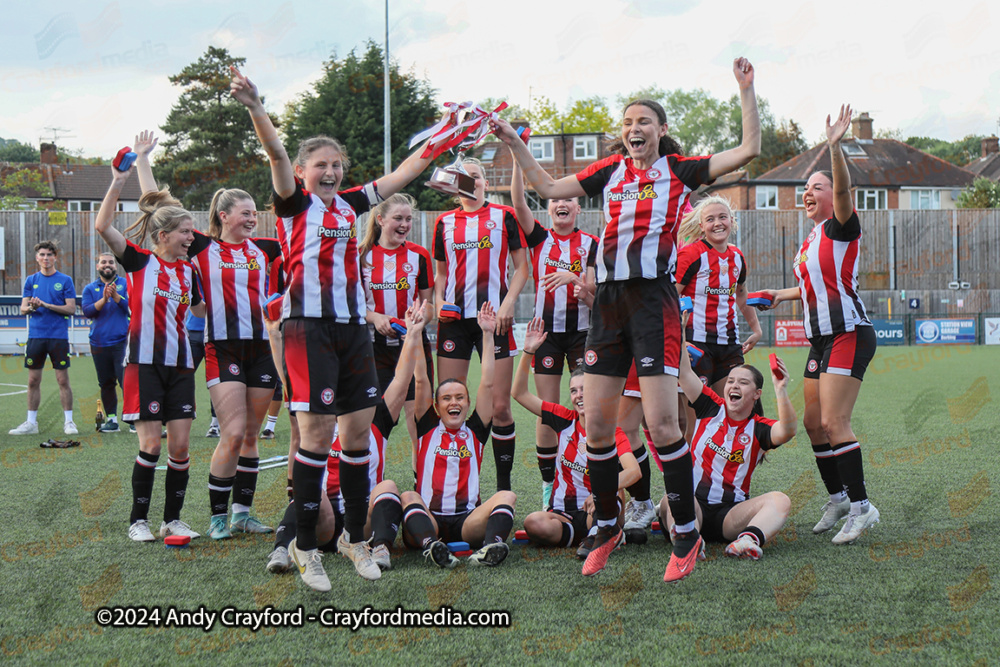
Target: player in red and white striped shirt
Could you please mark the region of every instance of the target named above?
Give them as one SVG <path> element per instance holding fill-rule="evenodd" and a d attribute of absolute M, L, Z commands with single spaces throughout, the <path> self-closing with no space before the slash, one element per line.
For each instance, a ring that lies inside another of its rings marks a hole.
<path fill-rule="evenodd" d="M 762 394 L 763 376 L 754 366 L 742 365 L 731 370 L 725 382 L 722 397 L 706 386 L 688 364 L 683 364 L 680 373 L 680 384 L 687 398 L 693 403 L 696 415 L 693 445 L 695 497 L 697 501 L 699 530 L 706 540 L 729 543 L 725 549 L 726 555 L 756 560 L 761 557 L 764 544 L 784 527 L 790 510 L 790 499 L 782 492 L 770 492 L 751 498 L 750 491 L 753 473 L 768 451 L 790 441 L 795 435 L 797 417 L 786 390 L 789 379 L 785 365 L 779 360 L 779 373 L 771 373 L 777 404 L 779 420 L 767 419 L 753 411 Z M 665 496 L 660 505 L 660 515 L 665 517 L 668 529 L 674 528 L 669 506 Z"/>
<path fill-rule="evenodd" d="M 393 318 L 401 320 L 418 295 L 426 304 L 425 318 L 429 321 L 433 316 L 433 291 L 434 283 L 429 252 L 425 248 L 406 239 L 411 229 L 415 201 L 408 195 L 398 192 L 376 206 L 371 212 L 365 236 L 358 249 L 362 259 L 362 272 L 367 301 L 367 322 L 373 329 L 373 348 L 380 389 L 383 393 L 396 374 L 402 343 L 401 339 L 391 326 Z M 414 410 L 414 384 L 412 380 L 407 391 L 405 407 L 407 428 L 412 443 L 417 443 Z M 424 352 L 428 368 L 432 368 L 432 353 L 425 329 L 422 334 Z"/>
<path fill-rule="evenodd" d="M 677 499 L 672 508 L 683 537 L 676 542 L 664 578 L 670 582 L 681 577 L 693 567 L 700 541 L 695 525 L 690 489 L 690 456 L 677 424 L 676 378 L 680 355 L 680 322 L 677 295 L 673 283 L 676 254 L 676 229 L 685 203 L 694 189 L 749 162 L 760 152 L 760 128 L 753 85 L 754 73 L 750 63 L 741 57 L 733 62 L 734 74 L 739 84 L 743 114 L 743 140 L 741 146 L 707 157 L 681 158 L 677 144 L 667 136 L 666 114 L 658 103 L 650 100 L 635 101 L 625 108 L 617 154 L 596 162 L 577 175 L 555 180 L 540 167 L 509 123 L 500 120 L 490 123 L 497 136 L 512 149 L 528 180 L 538 194 L 548 199 L 603 194 L 606 225 L 598 249 L 597 286 L 585 358 L 586 397 L 592 424 L 588 445 L 592 486 L 597 502 L 598 537 L 582 571 L 591 576 L 603 569 L 610 554 L 624 536 L 615 525 L 617 468 L 614 433 L 619 401 L 630 364 L 635 361 L 642 390 L 642 404 L 664 471 L 665 488 Z"/>
<path fill-rule="evenodd" d="M 489 436 L 493 409 L 494 369 L 493 334 L 497 324 L 492 305 L 487 301 L 479 311 L 477 322 L 482 332 L 483 349 L 481 378 L 474 412 L 469 416 L 470 404 L 468 388 L 463 381 L 452 378 L 443 380 L 432 398 L 428 378 L 418 358 L 416 374 L 416 408 L 421 417 L 417 421 L 418 437 L 416 491 L 403 492 L 403 534 L 405 543 L 411 548 L 419 548 L 440 567 L 452 568 L 459 562 L 448 549 L 447 543 L 461 541 L 477 551 L 469 557 L 469 563 L 495 566 L 503 562 L 509 552 L 506 540 L 512 528 L 516 495 L 510 491 L 499 491 L 482 503 L 480 496 L 480 476 L 485 442 Z"/>
<path fill-rule="evenodd" d="M 226 406 L 219 414 L 220 438 L 212 457 L 209 475 L 210 520 L 209 535 L 214 539 L 227 539 L 235 532 L 267 533 L 273 530 L 249 514 L 256 488 L 259 460 L 257 434 L 269 406 L 278 377 L 263 320 L 262 306 L 265 300 L 269 275 L 280 276 L 281 250 L 277 239 L 252 238 L 257 225 L 256 205 L 249 193 L 238 189 L 219 189 L 212 198 L 209 214 L 209 235 L 197 233 L 188 253 L 200 279 L 207 311 L 205 352 L 207 381 L 213 405 Z M 233 497 L 232 522 L 227 526 L 230 491 Z"/>
<path fill-rule="evenodd" d="M 571 373 L 569 386 L 572 409 L 542 399 L 528 390 L 528 377 L 532 358 L 537 358 L 537 353 L 550 333 L 546 331 L 543 318 L 535 318 L 528 324 L 523 347 L 523 354 L 516 372 L 512 389 L 512 397 L 530 412 L 539 416 L 544 426 L 555 434 L 557 445 L 554 482 L 550 500 L 543 511 L 530 513 L 525 519 L 525 530 L 532 541 L 543 545 L 569 547 L 584 541 L 593 525 L 593 509 L 587 452 L 586 417 L 584 401 L 583 370 L 578 368 Z M 616 444 L 621 466 L 618 484 L 620 491 L 637 481 L 641 475 L 639 465 L 632 453 L 629 441 L 619 428 L 616 432 Z M 577 555 L 585 559 L 589 547 L 583 546 Z M 625 518 L 619 515 L 619 524 Z"/>
<path fill-rule="evenodd" d="M 858 293 L 857 271 L 862 231 L 851 193 L 850 176 L 840 143 L 850 124 L 851 108 L 845 104 L 834 124 L 827 116 L 827 133 L 832 172 L 815 172 L 808 180 L 802 199 L 807 216 L 816 223 L 800 249 L 793 266 L 799 287 L 767 292 L 772 296 L 772 308 L 784 301 L 801 300 L 805 316 L 804 325 L 810 344 L 803 389 L 806 407 L 803 422 L 809 435 L 819 471 L 829 494 L 822 518 L 813 529 L 814 533 L 826 532 L 847 515 L 846 523 L 832 540 L 835 544 L 853 544 L 868 527 L 880 521 L 879 511 L 868 501 L 860 444 L 851 427 L 851 418 L 866 368 L 875 354 L 876 337 Z"/>
<path fill-rule="evenodd" d="M 533 366 L 537 395 L 544 401 L 559 404 L 564 364 L 572 372 L 582 367 L 594 290 L 597 238 L 578 229 L 575 224 L 581 208 L 577 198 L 548 200 L 548 212 L 554 226 L 547 230 L 535 219 L 524 195 L 524 183 L 520 167 L 515 160 L 511 183 L 511 195 L 517 217 L 530 249 L 535 289 L 535 317 L 543 319 L 548 335 L 536 355 L 540 364 Z M 554 480 L 558 441 L 554 432 L 543 424 L 540 417 L 536 424 L 536 445 L 539 467 L 543 482 L 543 508 L 548 506 Z"/>
<path fill-rule="evenodd" d="M 746 282 L 748 271 L 744 254 L 728 242 L 736 223 L 730 202 L 723 197 L 713 196 L 701 200 L 682 220 L 678 237 L 692 240 L 678 252 L 677 289 L 680 296 L 692 298 L 693 312 L 689 318 L 685 339 L 697 345 L 704 352 L 694 371 L 716 394 L 720 393 L 731 369 L 743 364 L 745 355 L 753 349 L 762 334 L 755 309 L 746 305 L 747 293 Z M 694 414 L 681 396 L 679 410 L 683 410 L 686 440 L 691 441 Z M 745 340 L 741 339 L 736 309 L 743 315 L 751 331 Z"/>
<path fill-rule="evenodd" d="M 178 535 L 196 538 L 200 535 L 180 520 L 189 474 L 189 442 L 191 422 L 194 415 L 195 393 L 192 357 L 184 321 L 189 307 L 204 313 L 197 291 L 193 289 L 194 273 L 186 258 L 193 236 L 193 219 L 167 191 L 149 190 L 146 186 L 139 203 L 143 215 L 128 229 L 139 245 L 127 240 L 112 224 L 118 199 L 131 171 L 121 172 L 112 168 L 113 180 L 95 221 L 95 229 L 105 240 L 126 272 L 131 313 L 125 377 L 123 419 L 136 425 L 140 450 L 133 467 L 132 480 L 133 497 L 129 533 L 131 540 L 144 542 L 156 540 L 147 522 L 156 466 L 161 448 L 161 428 L 165 423 L 167 431 L 168 464 L 165 483 L 166 498 L 160 536 Z M 145 160 L 155 144 L 150 133 L 144 132 L 133 145 L 141 160 Z M 140 247 L 148 233 L 152 241 L 152 253 Z"/>
<path fill-rule="evenodd" d="M 339 549 L 352 560 L 358 573 L 367 580 L 380 578 L 380 568 L 372 561 L 370 549 L 362 538 L 370 490 L 367 473 L 369 432 L 379 394 L 371 343 L 365 323 L 366 308 L 356 237 L 356 218 L 381 199 L 400 191 L 431 162 L 422 157 L 423 145 L 394 171 L 360 188 L 339 192 L 348 160 L 344 147 L 331 137 L 314 137 L 301 143 L 294 168 L 254 85 L 234 67 L 231 94 L 248 108 L 258 136 L 270 160 L 287 287 L 283 302 L 282 331 L 286 373 L 291 406 L 297 413 L 302 436 L 292 469 L 298 535 L 288 548 L 306 585 L 323 592 L 331 588 L 316 547 L 315 527 L 322 491 L 320 483 L 337 421 L 344 446 L 339 466 L 345 507 L 345 532 L 340 536 Z"/>
<path fill-rule="evenodd" d="M 462 165 L 475 182 L 475 198 L 459 197 L 460 207 L 438 217 L 434 234 L 434 258 L 436 262 L 435 298 L 437 308 L 446 303 L 457 305 L 463 312 L 459 321 L 439 321 L 437 341 L 438 377 L 465 380 L 474 346 L 482 354 L 481 334 L 473 314 L 486 302 L 498 304 L 495 337 L 496 371 L 493 416 L 493 450 L 497 473 L 497 490 L 510 490 L 516 435 L 509 395 L 513 372 L 513 356 L 516 352 L 512 329 L 516 301 L 528 278 L 528 268 L 524 239 L 512 208 L 486 202 L 485 195 L 488 186 L 481 164 L 474 158 L 465 158 Z M 508 285 L 508 262 L 514 269 Z"/>

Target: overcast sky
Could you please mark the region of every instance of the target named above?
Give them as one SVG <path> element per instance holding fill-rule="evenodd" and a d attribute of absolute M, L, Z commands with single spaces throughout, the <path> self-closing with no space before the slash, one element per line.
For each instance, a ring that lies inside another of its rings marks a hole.
<path fill-rule="evenodd" d="M 757 68 L 757 93 L 769 100 L 774 115 L 799 121 L 810 144 L 822 137 L 824 117 L 845 101 L 873 116 L 875 129 L 898 128 L 904 136 L 922 135 L 954 140 L 970 134 L 996 133 L 1000 116 L 1000 8 L 988 2 L 868 2 L 808 4 L 770 1 L 612 0 L 468 2 L 461 0 L 389 0 L 389 38 L 392 57 L 431 83 L 442 102 L 496 97 L 527 106 L 531 96 L 544 95 L 563 107 L 574 99 L 602 94 L 614 105 L 615 95 L 653 84 L 665 89 L 702 87 L 721 99 L 737 91 L 731 68 L 732 58 L 744 54 Z M 199 57 L 211 44 L 248 59 L 246 70 L 267 97 L 270 111 L 278 112 L 319 77 L 323 61 L 384 37 L 384 2 L 368 0 L 317 2 L 181 0 L 5 1 L 0 33 L 0 136 L 37 144 L 59 127 L 59 146 L 110 157 L 141 128 L 160 126 L 179 92 L 166 78 Z"/>

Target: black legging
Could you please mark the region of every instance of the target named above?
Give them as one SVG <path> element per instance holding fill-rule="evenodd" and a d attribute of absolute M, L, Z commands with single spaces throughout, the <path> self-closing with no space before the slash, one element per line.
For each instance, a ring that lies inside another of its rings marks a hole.
<path fill-rule="evenodd" d="M 96 371 L 101 394 L 101 399 L 106 415 L 118 415 L 118 399 L 115 385 L 117 381 L 118 387 L 123 387 L 124 367 L 124 359 L 126 347 L 125 341 L 114 346 L 99 347 L 91 345 L 91 352 Z"/>

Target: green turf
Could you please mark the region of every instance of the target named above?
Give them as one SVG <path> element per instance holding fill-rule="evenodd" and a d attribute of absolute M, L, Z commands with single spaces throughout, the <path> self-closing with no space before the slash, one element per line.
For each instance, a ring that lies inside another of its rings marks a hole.
<path fill-rule="evenodd" d="M 5 436 L 0 447 L 0 583 L 5 612 L 0 617 L 0 661 L 39 664 L 414 664 L 791 664 L 846 665 L 876 663 L 989 664 L 1000 642 L 995 612 L 1000 604 L 994 555 L 1000 551 L 996 497 L 1000 416 L 991 392 L 996 392 L 997 348 L 881 348 L 864 383 L 853 426 L 862 440 L 869 490 L 883 520 L 854 546 L 836 547 L 810 532 L 825 498 L 805 433 L 771 455 L 755 476 L 754 491 L 783 490 L 793 499 L 793 518 L 759 563 L 727 560 L 717 545 L 709 546 L 709 559 L 678 585 L 662 583 L 669 552 L 661 536 L 644 547 L 628 546 L 614 554 L 605 573 L 587 580 L 569 551 L 515 546 L 502 568 L 439 570 L 416 554 L 394 553 L 394 568 L 375 583 L 362 581 L 341 556 L 324 557 L 334 590 L 325 596 L 309 591 L 293 575 L 273 576 L 263 571 L 271 540 L 243 535 L 217 544 L 202 538 L 188 551 L 166 550 L 161 543 L 135 544 L 127 539 L 131 470 L 138 444 L 133 434 L 95 435 L 91 430 L 97 386 L 90 358 L 74 359 L 71 375 L 82 448 L 57 451 L 39 449 L 38 442 L 63 435 L 55 379 L 45 372 L 39 436 Z M 270 605 L 316 613 L 321 607 L 427 610 L 446 605 L 459 610 L 507 610 L 515 622 L 511 629 L 330 629 L 311 623 L 302 628 L 247 629 L 100 629 L 94 622 L 95 607 L 128 605 L 186 610 L 257 609 Z M 519 434 L 514 481 L 520 519 L 539 507 L 540 485 L 534 457 L 534 420 L 515 407 Z M 191 482 L 183 517 L 197 530 L 207 529 L 207 463 L 216 442 L 203 437 L 208 421 L 203 415 L 193 426 Z M 284 468 L 261 472 L 256 512 L 274 525 L 284 507 Z M 387 474 L 404 488 L 412 476 L 402 427 L 391 437 Z M 0 396 L 3 432 L 24 420 L 25 395 Z M 1 358 L 3 383 L 26 384 L 21 358 Z M 287 419 L 282 415 L 276 441 L 262 443 L 261 457 L 286 453 Z M 162 510 L 163 474 L 158 472 L 151 515 L 156 527 Z M 792 369 L 804 366 L 804 351 L 782 352 Z M 487 455 L 483 490 L 493 490 L 493 458 Z M 801 381 L 796 377 L 790 392 L 801 415 Z M 751 361 L 766 369 L 766 349 L 752 352 Z M 662 481 L 654 470 L 654 495 L 662 492 Z M 199 388 L 199 406 L 206 406 L 207 390 Z M 767 412 L 773 415 L 773 399 L 765 392 Z"/>

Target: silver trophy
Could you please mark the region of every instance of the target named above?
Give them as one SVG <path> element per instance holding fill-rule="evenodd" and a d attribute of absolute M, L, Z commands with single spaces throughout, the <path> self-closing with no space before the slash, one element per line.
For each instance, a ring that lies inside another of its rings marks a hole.
<path fill-rule="evenodd" d="M 475 199 L 475 179 L 469 175 L 463 166 L 460 154 L 454 163 L 444 168 L 435 168 L 430 178 L 425 184 L 428 187 L 448 195 L 458 195 L 472 199 Z"/>

